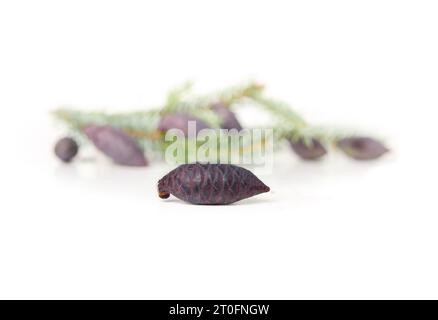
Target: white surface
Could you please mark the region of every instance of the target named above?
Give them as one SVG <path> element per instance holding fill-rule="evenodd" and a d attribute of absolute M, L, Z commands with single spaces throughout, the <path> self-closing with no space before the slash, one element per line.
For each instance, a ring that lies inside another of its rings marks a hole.
<path fill-rule="evenodd" d="M 2 156 L 0 171 L 0 298 L 438 298 L 438 212 L 436 192 L 437 171 L 438 3 L 431 1 L 218 1 L 1 1 L 0 10 L 0 89 Z M 72 166 L 63 166 L 52 157 L 51 148 L 58 135 L 47 111 L 63 104 L 84 108 L 133 109 L 160 104 L 168 88 L 187 79 L 195 80 L 200 91 L 221 87 L 252 77 L 267 84 L 269 93 L 292 103 L 313 122 L 355 126 L 385 137 L 394 152 L 380 161 L 360 164 L 334 154 L 321 163 L 300 163 L 287 148 L 277 156 L 275 173 L 262 177 L 273 192 L 230 206 L 190 206 L 174 199 L 160 200 L 155 191 L 157 179 L 171 168 L 157 162 L 142 170 L 114 167 L 105 162 L 78 162 Z"/>

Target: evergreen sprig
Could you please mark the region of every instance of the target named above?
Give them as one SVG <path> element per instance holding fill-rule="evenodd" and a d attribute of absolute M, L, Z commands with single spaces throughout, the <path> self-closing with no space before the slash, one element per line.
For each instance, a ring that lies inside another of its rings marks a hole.
<path fill-rule="evenodd" d="M 277 140 L 284 139 L 289 139 L 293 141 L 303 140 L 305 144 L 309 145 L 312 143 L 312 139 L 316 139 L 327 144 L 334 144 L 338 141 L 346 137 L 352 137 L 358 135 L 350 130 L 322 126 L 312 125 L 307 121 L 293 108 L 288 104 L 282 101 L 270 98 L 262 93 L 258 93 L 258 94 L 251 96 L 251 100 L 259 107 L 271 114 L 277 119 L 277 124 L 273 127 L 276 132 Z"/>
<path fill-rule="evenodd" d="M 53 115 L 68 126 L 75 135 L 81 135 L 84 128 L 90 125 L 108 125 L 122 130 L 127 134 L 138 141 L 145 150 L 157 152 L 162 155 L 170 143 L 164 140 L 164 133 L 157 129 L 161 117 L 168 113 L 188 113 L 204 121 L 210 127 L 214 129 L 220 129 L 222 120 L 211 107 L 218 103 L 233 110 L 237 109 L 241 102 L 246 102 L 269 113 L 276 119 L 276 123 L 268 128 L 273 129 L 273 137 L 274 143 L 277 147 L 281 141 L 286 140 L 295 143 L 301 141 L 310 148 L 316 140 L 326 145 L 333 144 L 346 137 L 353 137 L 354 134 L 336 129 L 312 125 L 287 103 L 267 97 L 263 91 L 264 87 L 256 82 L 251 82 L 241 85 L 228 88 L 218 92 L 200 96 L 192 94 L 192 82 L 187 82 L 170 91 L 163 106 L 148 110 L 141 110 L 124 113 L 110 113 L 103 111 L 86 112 L 69 108 L 61 108 L 54 111 Z M 239 153 L 251 152 L 253 145 L 242 145 Z M 181 141 L 187 146 L 189 141 Z M 190 156 L 186 152 L 186 158 Z"/>
<path fill-rule="evenodd" d="M 202 96 L 196 96 L 191 93 L 192 84 L 188 82 L 170 91 L 164 106 L 144 111 L 136 111 L 125 113 L 108 113 L 104 111 L 97 111 L 89 112 L 68 108 L 60 108 L 53 111 L 53 115 L 58 119 L 65 123 L 75 130 L 81 130 L 83 127 L 92 123 L 102 125 L 111 125 L 133 133 L 131 134 L 136 138 L 149 137 L 155 130 L 160 117 L 163 113 L 182 112 L 191 113 L 197 117 L 203 119 L 214 128 L 218 128 L 220 124 L 218 116 L 211 110 L 211 106 L 215 103 L 220 102 L 228 106 L 230 106 L 243 100 L 243 99 L 252 97 L 258 94 L 263 90 L 263 86 L 253 82 L 243 85 L 228 88 L 218 92 Z"/>
<path fill-rule="evenodd" d="M 136 139 L 143 148 L 149 151 L 158 151 L 162 154 L 168 145 L 164 138 L 163 134 L 157 128 L 161 116 L 166 113 L 173 113 L 178 112 L 191 114 L 202 120 L 214 129 L 219 129 L 221 124 L 221 120 L 217 114 L 211 109 L 212 105 L 219 102 L 229 107 L 243 100 L 254 96 L 258 94 L 263 90 L 263 86 L 253 82 L 238 86 L 231 87 L 221 91 L 202 96 L 193 95 L 192 90 L 192 83 L 188 82 L 170 91 L 167 96 L 166 102 L 163 107 L 142 111 L 136 111 L 124 113 L 111 113 L 104 111 L 94 111 L 90 112 L 68 108 L 60 108 L 52 112 L 53 116 L 57 119 L 66 124 L 74 135 L 83 137 L 82 133 L 84 128 L 90 125 L 109 125 L 122 130 L 130 136 Z M 248 146 L 243 146 L 243 150 L 249 150 Z"/>

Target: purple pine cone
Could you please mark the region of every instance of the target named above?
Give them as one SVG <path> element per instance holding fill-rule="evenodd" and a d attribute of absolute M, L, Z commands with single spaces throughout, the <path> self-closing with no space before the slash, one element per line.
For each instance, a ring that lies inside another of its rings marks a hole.
<path fill-rule="evenodd" d="M 341 139 L 337 142 L 337 146 L 345 153 L 349 156 L 357 160 L 370 160 L 378 158 L 389 151 L 382 143 L 374 139 L 367 137 L 350 137 Z"/>
<path fill-rule="evenodd" d="M 201 130 L 209 127 L 205 122 L 196 117 L 186 113 L 177 112 L 175 113 L 171 113 L 163 115 L 158 125 L 158 129 L 164 132 L 171 129 L 177 129 L 181 130 L 186 137 L 188 134 L 188 121 L 194 121 L 196 125 L 196 134 Z"/>
<path fill-rule="evenodd" d="M 159 180 L 158 185 L 159 198 L 167 199 L 172 193 L 175 197 L 193 204 L 206 204 L 210 205 L 219 204 L 228 204 L 266 192 L 270 192 L 270 188 L 261 181 L 251 172 L 243 168 L 234 165 L 226 164 L 204 164 L 197 163 L 193 164 L 184 164 L 173 170 Z"/>
<path fill-rule="evenodd" d="M 295 153 L 301 158 L 305 160 L 316 160 L 322 157 L 327 153 L 326 149 L 320 141 L 314 138 L 312 138 L 309 144 L 306 144 L 302 138 L 295 141 L 289 140 L 290 144 Z"/>
<path fill-rule="evenodd" d="M 219 116 L 222 121 L 221 126 L 222 129 L 226 129 L 230 130 L 233 129 L 237 129 L 238 131 L 242 130 L 242 126 L 241 125 L 237 119 L 235 114 L 226 106 L 222 103 L 217 103 L 212 106 L 212 110 Z"/>
<path fill-rule="evenodd" d="M 71 161 L 76 155 L 77 154 L 79 149 L 78 145 L 75 140 L 69 137 L 64 137 L 57 142 L 55 146 L 54 151 L 57 157 L 62 161 L 67 163 Z"/>
<path fill-rule="evenodd" d="M 83 131 L 98 149 L 113 160 L 117 164 L 128 166 L 146 166 L 148 162 L 144 155 L 144 153 L 138 145 L 136 141 L 121 130 L 108 125 L 101 126 L 95 125 L 91 125 L 86 127 Z"/>

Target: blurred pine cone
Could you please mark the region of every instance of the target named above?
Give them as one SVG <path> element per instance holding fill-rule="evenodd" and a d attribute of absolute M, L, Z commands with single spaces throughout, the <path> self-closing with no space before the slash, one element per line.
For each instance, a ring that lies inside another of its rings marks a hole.
<path fill-rule="evenodd" d="M 189 114 L 180 112 L 174 112 L 176 113 L 171 113 L 163 115 L 160 120 L 158 126 L 158 130 L 165 132 L 171 129 L 177 129 L 181 130 L 186 137 L 188 134 L 188 121 L 194 121 L 196 125 L 196 134 L 198 134 L 200 130 L 205 129 L 209 127 L 205 122 L 198 118 Z"/>
<path fill-rule="evenodd" d="M 291 139 L 288 140 L 293 150 L 301 159 L 306 160 L 316 160 L 322 157 L 327 153 L 326 149 L 320 141 L 313 137 L 307 144 L 303 138 L 299 138 L 299 139 L 295 141 Z"/>
<path fill-rule="evenodd" d="M 378 158 L 389 151 L 389 149 L 379 141 L 372 138 L 366 137 L 348 137 L 346 138 L 340 139 L 337 143 L 338 148 L 342 150 L 346 154 L 352 158 L 358 160 L 370 160 Z"/>
<path fill-rule="evenodd" d="M 120 129 L 107 125 L 102 126 L 94 125 L 88 125 L 83 131 L 96 147 L 98 149 L 113 160 L 117 164 L 128 166 L 147 166 L 148 162 L 143 152 L 135 140 Z"/>
<path fill-rule="evenodd" d="M 235 115 L 227 106 L 222 103 L 215 103 L 211 108 L 220 118 L 222 122 L 221 124 L 221 128 L 230 130 L 233 129 L 237 129 L 238 131 L 242 130 L 242 127 Z"/>
<path fill-rule="evenodd" d="M 57 157 L 62 161 L 66 163 L 70 162 L 77 154 L 79 149 L 78 145 L 75 140 L 69 137 L 66 137 L 62 138 L 57 142 L 55 146 L 54 151 Z"/>

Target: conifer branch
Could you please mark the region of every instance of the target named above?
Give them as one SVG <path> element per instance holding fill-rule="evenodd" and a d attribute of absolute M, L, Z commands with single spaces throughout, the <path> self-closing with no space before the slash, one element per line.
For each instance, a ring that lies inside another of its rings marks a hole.
<path fill-rule="evenodd" d="M 297 112 L 286 103 L 267 97 L 263 94 L 263 86 L 255 82 L 251 82 L 244 85 L 232 87 L 209 95 L 197 96 L 191 92 L 192 84 L 187 82 L 169 92 L 164 106 L 150 110 L 121 113 L 111 113 L 95 111 L 89 112 L 66 108 L 57 109 L 53 113 L 54 117 L 67 125 L 76 136 L 83 136 L 83 130 L 89 125 L 108 125 L 120 129 L 136 140 L 143 149 L 163 155 L 170 143 L 164 139 L 164 132 L 158 129 L 158 125 L 162 116 L 168 113 L 188 113 L 205 122 L 210 128 L 219 129 L 222 125 L 220 116 L 214 110 L 213 106 L 219 103 L 224 106 L 233 109 L 241 102 L 245 101 L 261 108 L 276 118 L 276 124 L 269 127 L 273 132 L 273 137 L 274 146 L 278 146 L 280 141 L 287 140 L 293 143 L 301 142 L 308 147 L 312 147 L 315 139 L 325 145 L 334 144 L 346 137 L 354 137 L 354 134 L 334 129 L 311 125 Z M 239 144 L 239 154 L 244 154 L 252 151 L 254 145 L 251 140 L 249 145 Z M 190 156 L 189 152 L 197 152 L 198 148 L 186 149 L 185 161 Z M 187 139 L 182 139 L 177 143 L 184 143 L 185 149 L 189 144 Z M 264 148 L 267 141 L 263 140 L 261 147 Z M 218 141 L 218 146 L 224 142 Z M 219 147 L 217 152 L 222 152 Z"/>

